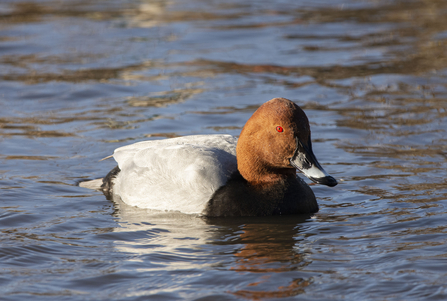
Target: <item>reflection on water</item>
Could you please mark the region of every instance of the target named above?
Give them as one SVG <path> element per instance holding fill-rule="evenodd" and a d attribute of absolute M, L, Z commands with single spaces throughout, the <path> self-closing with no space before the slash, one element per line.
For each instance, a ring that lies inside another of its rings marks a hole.
<path fill-rule="evenodd" d="M 242 275 L 247 273 L 254 274 L 252 278 L 244 281 L 243 288 L 230 292 L 236 296 L 255 299 L 264 298 L 277 298 L 297 295 L 303 293 L 305 287 L 312 283 L 312 279 L 294 279 L 286 286 L 283 280 L 289 280 L 275 274 L 300 270 L 309 263 L 306 257 L 306 250 L 298 243 L 303 240 L 300 233 L 303 224 L 309 220 L 309 216 L 297 216 L 273 217 L 267 220 L 260 218 L 234 218 L 230 219 L 216 218 L 200 218 L 199 216 L 170 212 L 163 213 L 147 209 L 140 209 L 127 205 L 118 198 L 114 200 L 116 207 L 115 213 L 119 227 L 114 229 L 115 247 L 119 252 L 139 255 L 129 260 L 140 262 L 142 270 L 147 263 L 141 261 L 141 257 L 147 255 L 152 258 L 154 253 L 158 254 L 156 267 L 149 268 L 156 272 L 172 269 L 171 265 L 175 265 L 176 272 L 180 269 L 189 271 L 200 268 L 206 270 L 213 266 L 219 266 Z M 209 249 L 214 256 L 218 255 L 221 261 L 226 261 L 223 267 L 221 262 L 203 262 L 201 258 L 204 249 Z M 277 290 L 270 290 L 271 286 L 278 284 Z"/>
<path fill-rule="evenodd" d="M 439 0 L 391 1 L 145 1 L 52 1 L 5 1 L 0 4 L 0 225 L 0 286 L 4 300 L 89 299 L 93 300 L 186 299 L 211 298 L 229 300 L 293 299 L 314 300 L 442 300 L 447 298 L 445 263 L 447 187 L 447 122 L 447 2 Z M 341 183 L 334 189 L 312 184 L 322 210 L 313 217 L 279 217 L 250 219 L 210 220 L 174 213 L 150 212 L 107 201 L 102 194 L 76 187 L 79 180 L 103 177 L 115 164 L 110 160 L 98 162 L 120 146 L 137 141 L 200 134 L 227 133 L 237 136 L 249 116 L 264 102 L 275 97 L 286 97 L 300 104 L 310 119 L 315 154 Z"/>

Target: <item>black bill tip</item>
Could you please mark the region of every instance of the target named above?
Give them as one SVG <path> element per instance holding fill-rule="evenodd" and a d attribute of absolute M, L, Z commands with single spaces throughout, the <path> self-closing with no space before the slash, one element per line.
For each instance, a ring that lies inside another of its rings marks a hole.
<path fill-rule="evenodd" d="M 330 186 L 328 187 L 333 187 L 337 185 L 338 183 L 336 179 L 334 177 L 330 176 L 325 176 L 327 177 L 317 178 L 309 178 L 314 182 L 320 184 Z"/>

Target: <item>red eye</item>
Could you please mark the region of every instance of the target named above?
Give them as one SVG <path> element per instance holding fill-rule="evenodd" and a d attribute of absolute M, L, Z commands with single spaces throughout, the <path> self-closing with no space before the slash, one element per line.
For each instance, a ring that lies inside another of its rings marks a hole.
<path fill-rule="evenodd" d="M 277 126 L 276 128 L 277 132 L 283 132 L 283 128 L 281 126 Z"/>

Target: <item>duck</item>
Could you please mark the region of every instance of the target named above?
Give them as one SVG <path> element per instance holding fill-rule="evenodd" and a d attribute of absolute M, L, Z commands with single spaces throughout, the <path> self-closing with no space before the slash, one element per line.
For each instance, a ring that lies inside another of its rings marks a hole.
<path fill-rule="evenodd" d="M 315 195 L 309 185 L 297 175 L 297 169 L 313 182 L 331 187 L 337 186 L 337 180 L 326 172 L 319 163 L 312 150 L 310 126 L 307 116 L 297 104 L 286 98 L 274 98 L 261 105 L 246 122 L 238 138 L 228 135 L 194 135 L 160 140 L 144 141 L 117 148 L 112 155 L 118 165 L 103 178 L 84 182 L 79 186 L 100 190 L 109 198 L 118 197 L 126 204 L 141 208 L 168 211 L 178 211 L 188 214 L 198 214 L 206 217 L 261 216 L 296 214 L 313 214 L 320 211 Z"/>

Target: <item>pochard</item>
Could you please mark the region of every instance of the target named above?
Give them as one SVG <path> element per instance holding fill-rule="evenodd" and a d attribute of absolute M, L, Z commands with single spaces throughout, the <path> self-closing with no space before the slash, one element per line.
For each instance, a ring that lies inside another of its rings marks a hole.
<path fill-rule="evenodd" d="M 332 187 L 338 182 L 321 167 L 312 151 L 311 137 L 308 119 L 303 110 L 290 100 L 283 98 L 275 98 L 260 106 L 245 124 L 238 139 L 229 135 L 197 135 L 161 140 L 140 142 L 118 148 L 114 151 L 113 158 L 119 163 L 105 178 L 82 183 L 80 186 L 102 190 L 107 197 L 119 196 L 125 203 L 142 208 L 179 211 L 185 213 L 195 213 L 210 217 L 227 216 L 262 216 L 288 214 L 316 213 L 319 209 L 313 190 L 295 173 L 297 169 L 314 182 Z"/>

